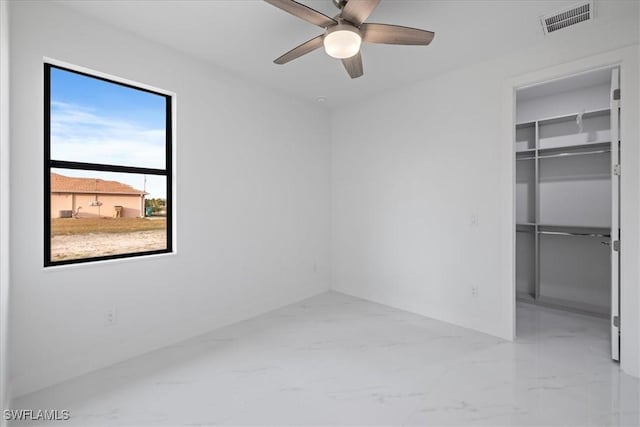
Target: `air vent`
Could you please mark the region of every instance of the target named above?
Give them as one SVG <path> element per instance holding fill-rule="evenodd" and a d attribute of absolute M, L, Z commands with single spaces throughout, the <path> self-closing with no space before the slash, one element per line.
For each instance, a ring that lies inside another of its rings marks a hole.
<path fill-rule="evenodd" d="M 545 35 L 582 22 L 592 20 L 594 15 L 594 5 L 593 0 L 589 0 L 576 4 L 572 6 L 548 15 L 542 16 L 541 21 Z"/>

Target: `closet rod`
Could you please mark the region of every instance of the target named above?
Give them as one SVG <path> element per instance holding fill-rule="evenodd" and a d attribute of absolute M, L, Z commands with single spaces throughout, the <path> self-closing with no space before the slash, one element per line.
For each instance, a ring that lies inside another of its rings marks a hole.
<path fill-rule="evenodd" d="M 538 231 L 538 234 L 552 235 L 571 236 L 589 237 L 606 238 L 611 238 L 610 234 L 592 233 L 565 232 L 551 231 Z"/>
<path fill-rule="evenodd" d="M 543 159 L 547 158 L 566 157 L 572 156 L 587 155 L 597 154 L 608 153 L 612 150 L 608 149 L 604 149 L 606 150 L 585 151 L 585 152 L 563 153 L 548 155 L 543 155 L 538 157 L 538 158 Z"/>

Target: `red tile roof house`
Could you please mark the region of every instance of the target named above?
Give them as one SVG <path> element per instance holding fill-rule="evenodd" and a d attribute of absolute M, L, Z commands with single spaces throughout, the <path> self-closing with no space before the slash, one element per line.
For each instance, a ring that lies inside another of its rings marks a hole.
<path fill-rule="evenodd" d="M 148 193 L 116 181 L 107 181 L 102 179 L 69 177 L 58 174 L 51 173 L 51 218 L 72 217 L 82 218 L 95 217 L 143 217 L 145 197 Z"/>

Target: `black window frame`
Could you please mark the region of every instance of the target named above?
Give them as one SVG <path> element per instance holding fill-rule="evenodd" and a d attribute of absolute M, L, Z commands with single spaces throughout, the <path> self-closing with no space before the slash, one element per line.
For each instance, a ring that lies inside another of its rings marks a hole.
<path fill-rule="evenodd" d="M 172 192 L 173 174 L 173 120 L 173 96 L 138 86 L 51 63 L 45 61 L 44 66 L 44 225 L 44 267 L 95 262 L 108 260 L 140 257 L 159 254 L 173 253 L 173 196 Z M 166 249 L 135 252 L 56 261 L 51 260 L 51 168 L 83 170 L 102 172 L 113 172 L 142 174 L 162 176 L 166 176 Z M 161 169 L 116 165 L 68 161 L 51 159 L 51 68 L 62 70 L 160 96 L 165 98 L 166 108 L 165 139 L 165 168 Z"/>

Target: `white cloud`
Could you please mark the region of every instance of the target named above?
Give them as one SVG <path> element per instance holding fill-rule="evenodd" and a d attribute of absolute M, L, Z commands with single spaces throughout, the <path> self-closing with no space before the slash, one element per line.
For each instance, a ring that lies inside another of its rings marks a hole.
<path fill-rule="evenodd" d="M 51 159 L 60 160 L 156 168 L 164 168 L 165 156 L 164 144 L 165 140 L 165 130 L 145 128 L 135 123 L 120 119 L 98 116 L 90 109 L 72 104 L 53 101 L 51 105 Z"/>

